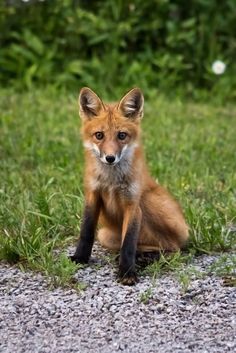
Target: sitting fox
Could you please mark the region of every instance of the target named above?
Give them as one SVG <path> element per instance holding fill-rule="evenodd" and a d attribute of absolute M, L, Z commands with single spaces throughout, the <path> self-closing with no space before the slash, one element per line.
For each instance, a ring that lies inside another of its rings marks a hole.
<path fill-rule="evenodd" d="M 135 269 L 136 250 L 143 252 L 175 251 L 181 248 L 188 238 L 188 228 L 181 209 L 179 205 L 166 190 L 152 179 L 148 172 L 141 143 L 141 136 L 140 123 L 143 116 L 144 98 L 140 88 L 131 89 L 117 104 L 105 104 L 91 89 L 84 87 L 81 91 L 79 97 L 79 106 L 82 123 L 82 134 L 85 151 L 85 175 L 84 179 L 85 197 L 85 206 L 79 242 L 75 252 L 71 259 L 77 263 L 88 263 L 96 233 L 97 223 L 101 226 L 98 231 L 97 237 L 102 246 L 111 250 L 120 251 L 118 279 L 123 285 L 133 285 L 137 280 Z"/>

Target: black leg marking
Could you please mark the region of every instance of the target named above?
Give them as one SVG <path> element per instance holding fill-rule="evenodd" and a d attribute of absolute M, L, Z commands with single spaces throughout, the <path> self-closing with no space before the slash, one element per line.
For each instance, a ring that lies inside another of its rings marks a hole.
<path fill-rule="evenodd" d="M 87 206 L 86 206 L 84 211 L 83 220 L 81 225 L 80 238 L 75 252 L 73 256 L 70 257 L 72 261 L 76 262 L 77 263 L 88 263 L 91 254 L 92 248 L 94 241 L 95 231 L 97 223 L 97 215 L 91 207 Z"/>
<path fill-rule="evenodd" d="M 135 270 L 135 258 L 137 246 L 137 242 L 140 226 L 138 222 L 137 221 L 133 221 L 128 228 L 121 250 L 120 254 L 119 273 L 118 275 L 119 279 L 118 279 L 122 284 L 127 285 L 134 285 L 137 281 L 137 276 Z"/>

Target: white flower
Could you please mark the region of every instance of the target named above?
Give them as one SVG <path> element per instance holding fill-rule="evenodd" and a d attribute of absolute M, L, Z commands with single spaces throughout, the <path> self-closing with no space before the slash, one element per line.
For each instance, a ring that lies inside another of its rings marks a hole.
<path fill-rule="evenodd" d="M 213 62 L 212 66 L 212 70 L 214 74 L 219 75 L 220 75 L 224 73 L 226 68 L 226 64 L 220 60 L 215 60 L 217 61 Z"/>
<path fill-rule="evenodd" d="M 129 7 L 130 12 L 136 11 L 135 10 L 135 4 L 131 3 L 130 2 Z"/>

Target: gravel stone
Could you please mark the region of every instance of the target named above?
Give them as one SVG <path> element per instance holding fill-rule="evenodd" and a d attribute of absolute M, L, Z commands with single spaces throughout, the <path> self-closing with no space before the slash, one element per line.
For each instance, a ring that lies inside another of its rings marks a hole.
<path fill-rule="evenodd" d="M 236 352 L 236 292 L 234 287 L 224 287 L 222 279 L 211 274 L 201 278 L 193 277 L 188 290 L 184 292 L 173 274 L 163 275 L 155 279 L 146 276 L 140 276 L 140 282 L 134 287 L 126 287 L 116 282 L 116 268 L 106 255 L 106 252 L 96 245 L 93 252 L 91 263 L 83 269 L 78 270 L 75 276 L 76 281 L 86 284 L 86 289 L 80 292 L 61 288 L 50 289 L 46 280 L 42 275 L 29 272 L 23 272 L 2 262 L 0 266 L 0 353 L 24 352 L 39 353 L 85 353 L 89 352 L 104 353 L 120 352 L 129 353 L 181 353 Z M 204 272 L 217 258 L 216 256 L 202 256 L 194 259 L 194 265 L 200 271 Z"/>

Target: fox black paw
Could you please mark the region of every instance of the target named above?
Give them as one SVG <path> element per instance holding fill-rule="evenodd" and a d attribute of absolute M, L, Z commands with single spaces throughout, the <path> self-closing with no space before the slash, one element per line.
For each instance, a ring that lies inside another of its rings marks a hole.
<path fill-rule="evenodd" d="M 72 260 L 71 261 L 76 263 L 77 264 L 86 264 L 88 263 L 88 259 L 87 259 L 83 257 L 79 257 L 75 255 L 70 256 L 68 257 Z"/>
<path fill-rule="evenodd" d="M 135 285 L 138 281 L 138 279 L 136 274 L 133 270 L 132 272 L 126 273 L 126 274 L 122 276 L 123 275 L 119 274 L 118 281 L 120 283 L 124 285 L 128 285 L 129 286 Z"/>

